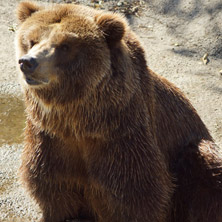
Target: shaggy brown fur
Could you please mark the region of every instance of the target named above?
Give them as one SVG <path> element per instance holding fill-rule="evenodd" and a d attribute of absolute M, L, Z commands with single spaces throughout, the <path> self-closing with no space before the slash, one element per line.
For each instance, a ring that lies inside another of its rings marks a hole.
<path fill-rule="evenodd" d="M 62 222 L 69 220 L 108 222 L 222 222 L 222 159 L 219 151 L 205 126 L 190 103 L 176 87 L 147 68 L 144 51 L 135 35 L 130 29 L 124 18 L 119 15 L 96 10 L 76 5 L 55 5 L 44 8 L 31 3 L 24 2 L 19 4 L 17 15 L 20 24 L 17 34 L 17 55 L 21 70 L 21 81 L 25 95 L 27 119 L 25 147 L 23 153 L 21 171 L 23 180 L 32 196 L 36 199 L 43 212 L 42 222 Z"/>

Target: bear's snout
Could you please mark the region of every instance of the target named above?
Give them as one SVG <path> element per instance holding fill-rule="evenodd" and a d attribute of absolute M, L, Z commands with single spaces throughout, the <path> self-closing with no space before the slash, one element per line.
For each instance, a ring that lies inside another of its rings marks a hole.
<path fill-rule="evenodd" d="M 18 62 L 19 62 L 21 71 L 25 74 L 29 74 L 33 73 L 38 65 L 38 64 L 35 58 L 34 58 L 30 56 L 26 55 L 22 57 L 21 57 Z"/>

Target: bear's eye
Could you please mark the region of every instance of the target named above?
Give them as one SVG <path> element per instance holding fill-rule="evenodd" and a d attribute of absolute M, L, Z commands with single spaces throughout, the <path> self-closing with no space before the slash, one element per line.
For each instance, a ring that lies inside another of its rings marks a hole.
<path fill-rule="evenodd" d="M 67 52 L 69 50 L 69 46 L 66 44 L 62 44 L 60 47 L 61 50 L 65 52 Z"/>
<path fill-rule="evenodd" d="M 29 42 L 30 48 L 32 48 L 36 43 L 36 42 L 32 40 Z"/>

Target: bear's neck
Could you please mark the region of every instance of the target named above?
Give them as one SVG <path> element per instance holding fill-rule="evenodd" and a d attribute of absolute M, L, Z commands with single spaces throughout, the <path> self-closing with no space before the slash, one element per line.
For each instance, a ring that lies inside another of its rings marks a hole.
<path fill-rule="evenodd" d="M 121 117 L 124 111 L 127 107 L 131 97 L 123 94 L 124 99 L 119 100 L 111 96 L 110 94 L 108 99 L 106 92 L 101 95 L 96 94 L 91 96 L 87 101 L 80 103 L 74 103 L 70 102 L 66 104 L 59 104 L 57 103 L 53 104 L 47 103 L 32 92 L 28 90 L 25 95 L 27 116 L 34 126 L 38 127 L 42 131 L 54 136 L 62 137 L 66 139 L 70 137 L 80 139 L 85 137 L 98 138 L 108 138 L 112 137 L 112 133 L 120 128 L 121 122 Z"/>

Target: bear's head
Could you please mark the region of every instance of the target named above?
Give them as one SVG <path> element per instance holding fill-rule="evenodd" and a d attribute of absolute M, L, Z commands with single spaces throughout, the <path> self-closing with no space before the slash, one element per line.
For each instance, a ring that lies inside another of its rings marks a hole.
<path fill-rule="evenodd" d="M 17 59 L 20 66 L 23 87 L 48 101 L 55 99 L 65 102 L 65 100 L 74 99 L 81 99 L 87 96 L 106 79 L 109 79 L 112 73 L 111 50 L 118 49 L 120 54 L 124 54 L 124 50 L 125 44 L 123 39 L 128 27 L 127 23 L 122 16 L 108 12 L 98 11 L 84 6 L 80 6 L 71 4 L 67 5 L 52 5 L 47 7 L 41 6 L 28 2 L 23 2 L 19 4 L 17 11 L 17 16 L 19 23 L 16 40 L 16 49 Z M 127 66 L 127 61 L 122 66 Z"/>

